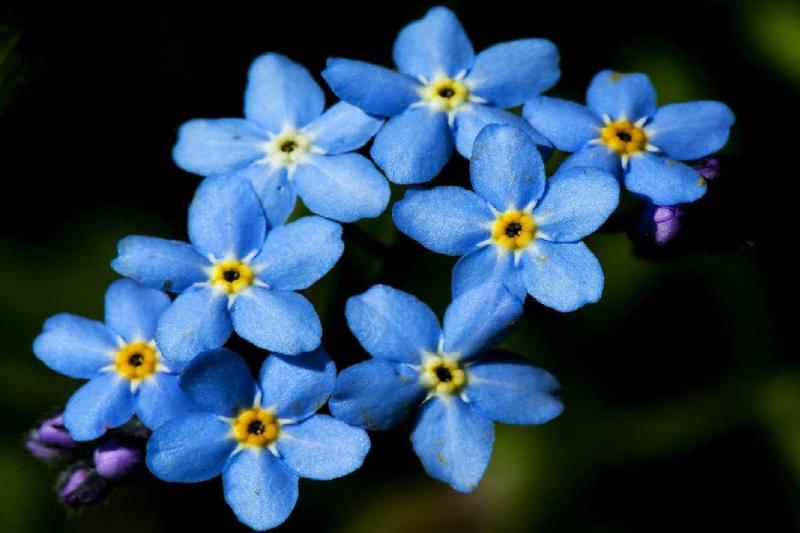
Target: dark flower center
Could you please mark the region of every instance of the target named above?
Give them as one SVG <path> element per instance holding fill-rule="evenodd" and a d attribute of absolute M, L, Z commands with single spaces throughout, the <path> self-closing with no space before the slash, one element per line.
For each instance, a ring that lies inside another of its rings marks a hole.
<path fill-rule="evenodd" d="M 265 431 L 265 427 L 262 421 L 257 420 L 250 423 L 247 427 L 248 433 L 255 435 L 262 435 Z"/>
<path fill-rule="evenodd" d="M 521 233 L 522 229 L 522 225 L 518 222 L 510 222 L 506 227 L 504 231 L 505 235 L 510 238 L 517 237 Z"/>
<path fill-rule="evenodd" d="M 618 139 L 624 142 L 630 142 L 632 139 L 630 133 L 622 131 L 617 131 L 616 135 Z"/>
<path fill-rule="evenodd" d="M 290 153 L 294 151 L 298 146 L 298 144 L 293 140 L 287 140 L 282 143 L 280 147 L 280 150 L 286 153 Z"/>
<path fill-rule="evenodd" d="M 453 378 L 451 371 L 447 368 L 443 367 L 437 367 L 435 370 L 436 377 L 442 382 L 450 382 Z"/>
<path fill-rule="evenodd" d="M 144 357 L 142 354 L 138 353 L 134 353 L 129 356 L 128 361 L 129 364 L 134 367 L 141 367 L 144 362 Z"/>
<path fill-rule="evenodd" d="M 240 278 L 240 271 L 233 269 L 225 270 L 223 274 L 223 279 L 227 282 L 232 283 Z"/>
<path fill-rule="evenodd" d="M 443 98 L 448 99 L 454 96 L 455 95 L 455 91 L 450 87 L 444 87 L 440 89 L 439 88 L 438 95 Z"/>

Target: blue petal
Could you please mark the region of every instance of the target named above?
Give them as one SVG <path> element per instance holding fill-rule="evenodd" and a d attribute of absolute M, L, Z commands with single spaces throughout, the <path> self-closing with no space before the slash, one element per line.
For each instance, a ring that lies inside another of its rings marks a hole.
<path fill-rule="evenodd" d="M 144 425 L 152 430 L 156 429 L 169 420 L 189 413 L 197 409 L 178 386 L 178 376 L 173 374 L 159 373 L 152 379 L 143 381 L 140 385 L 137 393 L 135 410 L 138 417 Z"/>
<path fill-rule="evenodd" d="M 377 134 L 370 152 L 373 159 L 384 172 L 389 180 L 398 184 L 411 184 L 427 182 L 438 174 L 452 156 L 453 140 L 445 113 L 433 111 L 426 107 L 416 107 L 390 119 Z"/>
<path fill-rule="evenodd" d="M 570 101 L 544 96 L 538 96 L 528 101 L 524 106 L 523 115 L 530 124 L 550 141 L 560 150 L 571 152 L 576 152 L 586 145 L 589 141 L 599 137 L 599 129 L 603 124 L 600 118 L 585 106 Z"/>
<path fill-rule="evenodd" d="M 374 357 L 400 362 L 419 363 L 423 351 L 436 352 L 439 340 L 440 329 L 437 317 L 429 307 L 412 295 L 385 285 L 375 285 L 363 294 L 349 298 L 346 304 L 346 317 L 349 327 L 366 351 Z"/>
<path fill-rule="evenodd" d="M 201 410 L 222 416 L 233 417 L 240 409 L 252 406 L 257 392 L 256 385 L 247 363 L 236 353 L 226 348 L 221 348 L 204 352 L 196 357 L 184 370 L 179 379 L 179 386 L 189 400 Z"/>
<path fill-rule="evenodd" d="M 266 156 L 263 147 L 267 140 L 265 133 L 252 122 L 242 119 L 196 119 L 184 123 L 179 129 L 177 142 L 172 153 L 175 163 L 186 171 L 203 176 L 228 174 Z"/>
<path fill-rule="evenodd" d="M 204 270 L 208 265 L 208 260 L 201 255 L 189 243 L 144 236 L 127 236 L 117 244 L 118 254 L 111 264 L 112 268 L 121 275 L 132 279 L 146 286 L 170 292 L 182 292 L 195 283 L 207 280 L 207 275 Z"/>
<path fill-rule="evenodd" d="M 102 368 L 113 363 L 113 357 L 118 348 L 117 340 L 112 332 L 103 323 L 74 315 L 62 313 L 51 317 L 44 324 L 42 333 L 35 339 L 33 346 L 34 353 L 43 363 L 56 372 L 70 377 L 88 379 L 96 376 Z"/>
<path fill-rule="evenodd" d="M 509 332 L 510 326 L 518 319 L 522 312 L 522 301 L 513 295 L 502 285 L 494 283 L 486 283 L 464 292 L 453 300 L 446 310 L 444 318 L 444 352 L 459 354 L 462 358 L 476 355 L 500 342 Z"/>
<path fill-rule="evenodd" d="M 361 218 L 378 216 L 387 206 L 390 194 L 390 188 L 385 178 L 368 159 L 359 154 L 352 153 L 332 156 L 312 156 L 304 163 L 298 166 L 293 177 L 295 188 L 306 206 L 315 213 L 343 222 L 353 222 Z"/>
<path fill-rule="evenodd" d="M 261 368 L 258 382 L 262 393 L 261 404 L 267 408 L 275 408 L 279 417 L 283 419 L 302 420 L 312 415 L 324 405 L 334 388 L 336 376 L 336 366 L 322 347 L 312 352 L 291 356 L 272 354 L 267 358 Z"/>
<path fill-rule="evenodd" d="M 246 449 L 236 454 L 228 463 L 223 472 L 223 487 L 225 500 L 235 513 L 239 521 L 253 529 L 260 531 L 276 527 L 285 521 L 294 509 L 298 496 L 298 476 L 281 460 L 267 450 L 255 449 Z"/>
<path fill-rule="evenodd" d="M 652 116 L 656 108 L 656 92 L 649 79 L 646 75 L 639 73 L 622 73 L 604 69 L 593 78 L 587 91 L 587 104 L 589 108 L 600 116 L 607 115 L 614 120 L 625 118 L 635 122 L 643 118 Z"/>
<path fill-rule="evenodd" d="M 227 296 L 223 293 L 217 292 L 206 286 L 196 286 L 180 294 L 159 320 L 156 330 L 156 341 L 164 357 L 173 361 L 188 361 L 201 352 L 222 346 L 228 339 L 232 331 L 232 327 L 227 305 Z"/>
<path fill-rule="evenodd" d="M 544 149 L 550 147 L 550 142 L 540 133 L 535 130 L 530 124 L 520 117 L 509 112 L 501 109 L 479 104 L 470 104 L 456 114 L 454 132 L 457 151 L 464 157 L 468 158 L 472 156 L 475 141 L 481 131 L 488 125 L 497 124 L 512 126 L 523 131 L 531 138 L 534 143 Z"/>
<path fill-rule="evenodd" d="M 474 151 L 470 166 L 470 175 L 473 188 L 482 198 L 491 204 L 499 211 L 524 208 L 541 197 L 545 187 L 545 174 L 543 161 L 532 139 L 523 131 L 512 126 L 490 125 L 483 129 L 476 139 Z"/>
<path fill-rule="evenodd" d="M 316 415 L 298 424 L 283 426 L 276 446 L 286 464 L 301 477 L 319 480 L 329 480 L 346 475 L 356 470 L 361 466 L 370 447 L 370 439 L 363 429 L 350 426 L 327 415 Z"/>
<path fill-rule="evenodd" d="M 400 71 L 415 77 L 423 76 L 430 80 L 440 74 L 452 77 L 472 67 L 474 59 L 474 53 L 472 45 L 456 15 L 449 9 L 442 7 L 436 7 L 429 10 L 424 17 L 407 25 L 399 32 L 393 47 L 393 56 L 395 63 Z"/>
<path fill-rule="evenodd" d="M 494 439 L 494 427 L 492 421 L 477 414 L 459 398 L 453 396 L 445 397 L 435 396 L 423 405 L 411 437 L 414 450 L 419 457 L 428 475 L 446 483 L 459 492 L 470 492 L 477 486 L 485 471 L 491 456 Z"/>
<path fill-rule="evenodd" d="M 559 242 L 576 241 L 594 232 L 610 215 L 617 207 L 619 200 L 619 184 L 612 175 L 604 171 L 589 167 L 576 167 L 560 171 L 548 181 L 547 189 L 542 199 L 533 212 L 538 228 L 549 240 Z"/>
<path fill-rule="evenodd" d="M 340 58 L 328 58 L 327 68 L 322 72 L 322 76 L 336 95 L 343 100 L 361 109 L 368 114 L 380 116 L 394 116 L 401 113 L 412 104 L 420 99 L 417 90 L 420 86 L 418 81 L 411 77 L 383 67 L 364 62 Z"/>
<path fill-rule="evenodd" d="M 314 145 L 324 150 L 329 154 L 339 154 L 356 150 L 362 147 L 375 135 L 382 125 L 383 121 L 367 114 L 359 108 L 344 101 L 340 101 L 329 109 L 319 118 L 310 124 L 307 128 L 307 132 L 312 139 Z"/>
<path fill-rule="evenodd" d="M 346 369 L 339 374 L 334 392 L 329 401 L 329 408 L 332 414 L 348 424 L 373 430 L 389 429 L 407 421 L 429 391 L 419 383 L 419 373 L 411 365 L 395 363 L 380 359 L 374 359 L 357 364 Z"/>
<path fill-rule="evenodd" d="M 486 49 L 478 54 L 466 81 L 474 83 L 473 93 L 502 108 L 507 108 L 521 105 L 527 100 L 552 87 L 560 77 L 558 49 L 551 41 L 544 39 L 523 39 L 497 44 Z"/>
<path fill-rule="evenodd" d="M 123 378 L 115 372 L 108 372 L 89 381 L 76 391 L 69 400 L 64 411 L 64 422 L 73 439 L 80 441 L 86 441 L 93 440 L 101 436 L 108 429 L 119 427 L 127 422 L 134 413 L 134 404 L 129 381 Z"/>
<path fill-rule="evenodd" d="M 316 216 L 306 216 L 284 226 L 276 227 L 268 233 L 261 253 L 253 259 L 251 264 L 258 273 L 258 278 L 268 284 L 271 289 L 283 291 L 291 291 L 305 289 L 325 275 L 336 263 L 343 252 L 342 229 L 339 224 Z"/>
<path fill-rule="evenodd" d="M 450 255 L 464 255 L 490 236 L 489 225 L 494 217 L 486 201 L 471 191 L 455 186 L 445 186 L 426 190 L 407 190 L 405 197 L 394 205 L 392 213 L 395 224 L 399 230 L 429 249 L 439 253 Z"/>
<path fill-rule="evenodd" d="M 602 145 L 589 145 L 580 149 L 568 157 L 558 168 L 558 172 L 577 167 L 594 167 L 608 172 L 620 181 L 623 177 L 623 173 L 620 156 L 615 152 Z"/>
<path fill-rule="evenodd" d="M 173 419 L 160 426 L 148 440 L 146 463 L 151 472 L 162 480 L 170 482 L 198 482 L 211 479 L 220 474 L 230 455 L 236 447 L 236 441 L 230 438 L 231 426 L 227 423 L 220 420 L 217 415 L 208 413 L 193 413 Z"/>
<path fill-rule="evenodd" d="M 261 202 L 269 227 L 275 227 L 283 224 L 292 212 L 296 203 L 296 194 L 294 188 L 288 179 L 286 167 L 273 168 L 270 164 L 253 164 L 236 173 L 233 177 L 243 178 L 249 181 Z"/>
<path fill-rule="evenodd" d="M 197 249 L 207 255 L 211 254 L 220 260 L 226 257 L 241 258 L 260 250 L 263 244 L 266 231 L 266 218 L 262 207 L 253 187 L 248 180 L 225 177 L 213 177 L 205 179 L 197 190 L 189 209 L 189 238 Z"/>
<path fill-rule="evenodd" d="M 644 196 L 654 204 L 671 206 L 676 204 L 693 202 L 703 196 L 707 190 L 706 182 L 694 168 L 679 162 L 656 155 L 647 153 L 632 157 L 629 161 L 629 167 L 625 174 L 625 185 L 631 192 Z"/>
<path fill-rule="evenodd" d="M 321 322 L 312 304 L 302 296 L 293 292 L 275 291 L 259 287 L 252 287 L 235 298 L 231 313 L 235 330 L 241 337 L 259 347 L 280 353 L 293 355 L 314 350 L 319 346 L 321 339 Z"/>
<path fill-rule="evenodd" d="M 117 280 L 110 285 L 105 294 L 105 322 L 109 328 L 128 342 L 141 341 L 149 341 L 153 339 L 158 319 L 171 303 L 170 298 L 163 292 L 149 288 L 129 279 Z"/>
<path fill-rule="evenodd" d="M 558 396 L 560 386 L 555 377 L 521 357 L 503 352 L 496 352 L 475 361 L 468 369 L 468 385 L 465 392 L 474 411 L 483 417 L 499 422 L 513 424 L 541 424 L 558 416 L 563 410 L 563 405 Z"/>
<path fill-rule="evenodd" d="M 683 160 L 699 159 L 720 149 L 727 143 L 731 126 L 734 124 L 735 118 L 730 108 L 722 102 L 712 101 L 698 101 L 666 105 L 657 110 L 652 121 L 646 128 L 649 142 L 674 159 Z"/>
<path fill-rule="evenodd" d="M 305 68 L 280 54 L 267 53 L 254 60 L 250 67 L 245 95 L 245 116 L 270 132 L 279 132 L 286 124 L 295 128 L 301 128 L 320 116 L 324 108 L 324 93 Z"/>
<path fill-rule="evenodd" d="M 452 295 L 454 299 L 467 291 L 485 283 L 499 283 L 505 285 L 508 290 L 518 298 L 523 300 L 527 294 L 518 269 L 514 262 L 514 255 L 506 252 L 495 246 L 486 246 L 471 252 L 459 259 L 454 267 L 452 275 Z"/>
<path fill-rule="evenodd" d="M 528 248 L 521 261 L 523 280 L 530 295 L 544 305 L 562 312 L 572 311 L 588 303 L 595 303 L 601 298 L 604 282 L 604 277 L 600 263 L 584 243 L 555 243 L 537 239 L 534 246 Z"/>

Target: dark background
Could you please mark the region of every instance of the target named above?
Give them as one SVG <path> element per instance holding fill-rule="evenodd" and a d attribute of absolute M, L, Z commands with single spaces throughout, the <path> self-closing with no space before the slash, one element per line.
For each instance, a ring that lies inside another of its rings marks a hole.
<path fill-rule="evenodd" d="M 506 345 L 553 372 L 562 382 L 566 412 L 550 424 L 537 427 L 499 426 L 493 459 L 479 489 L 465 497 L 426 477 L 409 447 L 407 428 L 373 434 L 373 448 L 362 470 L 334 482 L 302 481 L 299 505 L 283 529 L 338 531 L 645 531 L 744 528 L 766 531 L 796 530 L 800 522 L 800 365 L 786 353 L 795 272 L 792 187 L 796 181 L 797 100 L 800 95 L 800 6 L 795 2 L 714 2 L 626 3 L 537 2 L 531 8 L 497 0 L 487 3 L 451 2 L 478 51 L 499 41 L 538 35 L 553 40 L 561 51 L 563 75 L 552 94 L 580 100 L 593 73 L 603 68 L 648 72 L 658 89 L 660 103 L 698 99 L 722 99 L 734 109 L 738 119 L 723 157 L 723 173 L 693 207 L 680 238 L 662 249 L 633 244 L 628 231 L 639 206 L 628 197 L 613 220 L 587 242 L 603 263 L 607 282 L 602 302 L 565 316 L 528 301 L 524 323 Z M 45 317 L 64 310 L 100 319 L 104 288 L 116 277 L 108 265 L 118 239 L 131 233 L 185 239 L 186 209 L 199 179 L 173 166 L 170 153 L 178 125 L 189 118 L 240 116 L 247 66 L 261 52 L 279 50 L 318 74 L 328 56 L 345 56 L 388 65 L 395 32 L 433 5 L 425 2 L 335 3 L 263 2 L 222 7 L 79 9 L 8 5 L 0 9 L 0 287 L 0 528 L 4 531 L 163 531 L 207 527 L 229 531 L 239 526 L 223 502 L 219 480 L 197 485 L 161 485 L 145 474 L 105 503 L 79 513 L 66 513 L 51 494 L 55 472 L 27 456 L 22 446 L 25 430 L 53 408 L 62 405 L 79 383 L 50 372 L 34 358 L 29 348 Z M 430 253 L 395 232 L 387 215 L 346 228 L 347 251 L 341 263 L 308 294 L 323 318 L 326 346 L 341 368 L 365 357 L 342 320 L 344 300 L 377 282 L 390 283 L 418 295 L 441 313 L 447 303 L 452 259 Z M 466 183 L 467 164 L 456 155 L 438 182 Z"/>

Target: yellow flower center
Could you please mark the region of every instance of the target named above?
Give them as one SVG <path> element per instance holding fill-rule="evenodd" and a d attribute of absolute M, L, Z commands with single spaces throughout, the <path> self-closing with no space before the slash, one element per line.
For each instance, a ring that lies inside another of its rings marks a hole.
<path fill-rule="evenodd" d="M 525 211 L 509 210 L 499 215 L 495 221 L 492 228 L 492 238 L 495 243 L 509 250 L 514 251 L 525 248 L 534 238 L 537 230 L 534 220 L 530 213 Z"/>
<path fill-rule="evenodd" d="M 240 445 L 263 447 L 268 446 L 277 440 L 280 432 L 280 424 L 274 412 L 270 410 L 266 410 L 259 407 L 253 407 L 251 408 L 242 410 L 231 423 L 234 437 L 239 441 Z"/>
<path fill-rule="evenodd" d="M 465 386 L 467 382 L 467 375 L 457 359 L 441 355 L 433 355 L 428 357 L 423 364 L 420 381 L 433 392 L 441 394 L 458 394 Z"/>
<path fill-rule="evenodd" d="M 454 80 L 450 78 L 440 77 L 423 87 L 421 93 L 424 100 L 432 107 L 439 110 L 450 111 L 456 110 L 462 106 L 469 100 L 470 94 L 468 87 L 462 82 Z"/>
<path fill-rule="evenodd" d="M 116 354 L 114 368 L 121 376 L 131 381 L 139 381 L 153 374 L 157 371 L 159 356 L 158 351 L 154 342 L 134 342 L 121 347 Z"/>
<path fill-rule="evenodd" d="M 229 295 L 235 294 L 248 287 L 253 283 L 255 277 L 251 268 L 245 263 L 238 260 L 226 260 L 215 263 L 210 278 L 210 283 L 214 286 L 219 288 Z"/>
<path fill-rule="evenodd" d="M 643 129 L 626 119 L 609 123 L 600 130 L 600 142 L 606 146 L 611 150 L 623 156 L 629 156 L 644 150 L 647 145 L 647 137 Z"/>
<path fill-rule="evenodd" d="M 308 153 L 312 151 L 312 143 L 310 137 L 301 131 L 288 128 L 283 131 L 268 141 L 266 149 L 270 162 L 275 166 L 279 166 L 292 167 L 301 161 Z"/>

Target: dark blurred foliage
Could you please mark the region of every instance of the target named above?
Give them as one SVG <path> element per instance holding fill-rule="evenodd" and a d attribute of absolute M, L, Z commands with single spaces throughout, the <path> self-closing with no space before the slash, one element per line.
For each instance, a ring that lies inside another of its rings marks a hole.
<path fill-rule="evenodd" d="M 426 477 L 410 449 L 406 429 L 373 434 L 373 448 L 362 471 L 333 482 L 302 481 L 300 502 L 284 530 L 365 531 L 671 531 L 688 528 L 793 531 L 800 525 L 800 368 L 787 349 L 797 260 L 790 258 L 796 147 L 800 85 L 800 8 L 795 1 L 674 1 L 666 4 L 548 2 L 448 2 L 457 12 L 478 50 L 499 41 L 539 35 L 556 41 L 562 55 L 562 79 L 550 94 L 581 100 L 591 76 L 602 68 L 647 72 L 658 88 L 660 103 L 697 99 L 722 99 L 738 116 L 729 146 L 722 152 L 722 174 L 710 184 L 708 196 L 688 210 L 678 239 L 660 248 L 629 239 L 641 205 L 627 195 L 615 217 L 589 242 L 607 273 L 602 302 L 565 316 L 529 301 L 523 323 L 506 345 L 558 375 L 567 409 L 559 419 L 542 427 L 500 427 L 490 468 L 478 490 L 465 497 Z M 0 428 L 0 530 L 9 532 L 227 530 L 240 528 L 222 500 L 219 480 L 195 485 L 166 485 L 146 476 L 96 508 L 73 514 L 60 507 L 53 493 L 55 474 L 27 455 L 23 446 L 26 429 L 67 399 L 78 383 L 50 372 L 33 357 L 29 346 L 47 316 L 64 310 L 100 319 L 104 287 L 116 277 L 108 265 L 120 237 L 140 233 L 184 239 L 187 208 L 199 179 L 174 167 L 169 154 L 178 125 L 189 118 L 240 116 L 247 64 L 262 51 L 282 51 L 318 74 L 328 56 L 346 56 L 388 65 L 395 32 L 428 9 L 429 3 L 329 3 L 263 2 L 177 8 L 45 6 L 9 2 L 0 9 L 0 171 L 3 203 L 0 242 Z M 338 267 L 309 292 L 325 324 L 324 343 L 341 368 L 365 357 L 342 319 L 345 299 L 380 281 L 411 291 L 442 312 L 448 300 L 451 259 L 430 253 L 394 231 L 389 215 L 346 228 L 347 252 Z M 467 163 L 456 156 L 436 183 L 466 183 Z M 237 342 L 256 365 L 262 355 Z"/>

